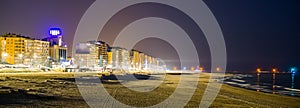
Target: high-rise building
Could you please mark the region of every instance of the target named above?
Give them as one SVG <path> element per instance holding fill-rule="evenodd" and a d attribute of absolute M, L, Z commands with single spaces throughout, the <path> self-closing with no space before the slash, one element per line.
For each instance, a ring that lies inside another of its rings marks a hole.
<path fill-rule="evenodd" d="M 130 52 L 130 63 L 131 61 L 130 65 L 132 69 L 137 70 L 139 69 L 140 61 L 140 53 L 142 52 L 132 49 Z"/>
<path fill-rule="evenodd" d="M 96 67 L 94 66 L 100 67 L 104 67 L 102 66 L 108 65 L 109 61 L 111 61 L 111 59 L 108 55 L 109 45 L 102 41 L 90 41 L 86 42 L 78 43 L 76 46 L 75 58 L 77 58 L 79 60 L 84 62 L 86 64 L 81 66 L 89 66 Z M 93 60 L 84 60 L 86 59 L 95 59 Z M 92 62 L 93 64 L 93 65 L 91 64 Z"/>
<path fill-rule="evenodd" d="M 1 42 L 0 46 L 0 50 L 1 56 L 0 54 L 1 60 L 2 62 L 6 62 L 10 64 L 16 64 L 35 65 L 44 65 L 44 64 L 47 59 L 49 55 L 49 42 L 45 41 L 38 40 L 29 38 L 29 37 L 19 35 L 8 33 L 9 34 L 2 35 L 0 38 L 0 42 Z"/>
<path fill-rule="evenodd" d="M 107 52 L 108 58 L 107 65 L 112 65 L 112 61 L 113 63 L 112 58 L 112 52 L 110 51 Z"/>
<path fill-rule="evenodd" d="M 95 46 L 98 47 L 98 58 L 97 58 L 99 61 L 99 66 L 101 67 L 105 65 L 107 65 L 108 61 L 108 52 L 107 54 L 109 47 L 109 45 L 102 41 L 91 41 L 87 42 L 89 43 L 97 45 Z"/>
<path fill-rule="evenodd" d="M 141 52 L 140 54 L 139 52 L 139 57 L 140 61 L 139 59 L 139 65 L 138 69 L 141 70 L 143 70 L 145 67 L 145 62 L 146 54 L 145 54 Z"/>
<path fill-rule="evenodd" d="M 77 43 L 76 45 L 75 60 L 75 64 L 76 64 L 80 67 L 98 67 L 100 62 L 99 61 L 98 55 L 99 51 L 99 47 L 95 44 L 88 42 L 84 42 L 86 43 Z"/>
<path fill-rule="evenodd" d="M 151 56 L 148 55 L 146 59 L 145 68 L 146 69 L 152 69 L 156 68 L 156 67 L 158 63 L 157 62 L 157 58 L 155 58 Z"/>
<path fill-rule="evenodd" d="M 152 56 L 147 55 L 142 52 L 132 49 L 130 52 L 130 60 L 131 64 L 130 65 L 132 69 L 137 70 L 147 70 L 156 69 L 158 67 L 159 63 L 158 59 Z"/>
<path fill-rule="evenodd" d="M 109 45 L 104 42 L 100 41 L 89 41 L 87 42 L 77 43 L 76 46 L 75 58 L 75 62 L 79 67 L 83 67 L 94 68 L 107 66 L 106 68 L 110 67 L 109 68 L 125 70 L 150 70 L 158 67 L 159 61 L 155 58 L 144 53 L 133 49 L 129 51 L 127 49 L 119 47 L 109 47 Z"/>
<path fill-rule="evenodd" d="M 62 39 L 63 38 L 62 34 L 62 30 L 59 28 L 50 28 L 49 32 L 49 36 L 43 40 L 48 40 L 46 41 L 50 42 L 50 46 L 52 46 L 57 45 L 61 47 L 65 45 L 65 44 Z"/>
<path fill-rule="evenodd" d="M 111 65 L 116 68 L 121 68 L 126 69 L 124 68 L 128 69 L 130 61 L 129 55 L 130 57 L 129 51 L 127 49 L 119 47 L 111 47 L 111 54 L 112 58 L 111 56 L 112 60 L 110 61 L 112 61 Z"/>
<path fill-rule="evenodd" d="M 50 46 L 50 48 L 49 55 L 54 62 L 59 62 L 63 61 L 67 59 L 67 47 L 63 46 L 65 47 L 61 47 L 57 45 L 52 45 L 54 46 Z"/>
<path fill-rule="evenodd" d="M 50 43 L 50 49 L 49 54 L 51 59 L 55 62 L 61 62 L 66 60 L 67 58 L 67 46 L 65 42 L 63 42 L 62 30 L 59 28 L 51 28 L 49 31 L 49 35 L 48 37 L 43 39 L 45 41 L 51 42 Z"/>

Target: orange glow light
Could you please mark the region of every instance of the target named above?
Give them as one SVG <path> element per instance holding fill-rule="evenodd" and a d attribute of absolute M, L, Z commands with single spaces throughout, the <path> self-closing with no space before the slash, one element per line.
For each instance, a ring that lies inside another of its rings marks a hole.
<path fill-rule="evenodd" d="M 201 66 L 199 70 L 202 71 L 205 69 L 202 67 Z"/>
<path fill-rule="evenodd" d="M 173 70 L 177 70 L 177 68 L 178 67 L 174 66 Z"/>
<path fill-rule="evenodd" d="M 193 67 L 191 67 L 191 70 L 194 71 L 196 69 Z"/>
<path fill-rule="evenodd" d="M 221 70 L 218 66 L 216 69 L 217 73 L 218 72 Z"/>
<path fill-rule="evenodd" d="M 257 68 L 257 72 L 260 73 L 261 73 L 261 69 L 259 68 Z"/>

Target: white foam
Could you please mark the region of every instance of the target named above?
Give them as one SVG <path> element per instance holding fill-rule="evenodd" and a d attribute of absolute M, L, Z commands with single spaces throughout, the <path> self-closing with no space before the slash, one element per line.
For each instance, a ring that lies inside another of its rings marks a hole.
<path fill-rule="evenodd" d="M 243 82 L 243 83 L 247 81 L 236 79 L 230 79 L 237 82 Z"/>
<path fill-rule="evenodd" d="M 300 89 L 296 89 L 288 88 L 283 88 L 287 90 L 300 92 Z"/>

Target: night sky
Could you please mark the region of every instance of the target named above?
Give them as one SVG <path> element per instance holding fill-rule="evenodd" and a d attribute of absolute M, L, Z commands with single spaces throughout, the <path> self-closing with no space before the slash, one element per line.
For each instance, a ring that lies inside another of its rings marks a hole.
<path fill-rule="evenodd" d="M 298 66 L 300 69 L 300 53 L 299 49 L 300 43 L 300 20 L 300 2 L 296 0 L 205 0 L 205 2 L 209 7 L 216 17 L 223 31 L 227 49 L 228 62 L 227 70 L 251 71 L 258 67 L 268 68 L 277 67 L 281 70 L 287 70 L 289 66 Z M 78 23 L 81 17 L 89 6 L 93 3 L 93 0 L 0 0 L 0 34 L 3 34 L 7 32 L 12 32 L 37 38 L 45 38 L 48 34 L 48 29 L 52 27 L 62 27 L 64 39 L 68 44 L 68 46 L 72 46 L 73 37 Z M 148 39 L 135 45 L 137 49 L 148 53 L 155 56 L 160 56 L 169 60 L 176 58 L 176 54 L 170 54 L 174 53 L 173 49 L 167 44 L 160 40 Z M 158 51 L 150 50 L 158 46 L 151 46 L 152 42 L 164 43 L 165 47 L 157 50 L 172 49 L 172 50 L 167 50 L 168 55 L 162 55 L 163 52 L 153 53 Z"/>

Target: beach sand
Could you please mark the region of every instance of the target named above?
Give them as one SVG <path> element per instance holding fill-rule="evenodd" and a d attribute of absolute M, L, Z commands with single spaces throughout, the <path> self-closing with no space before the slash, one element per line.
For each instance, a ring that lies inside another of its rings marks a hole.
<path fill-rule="evenodd" d="M 81 95 L 75 82 L 74 73 L 52 72 L 37 72 L 33 73 L 0 73 L 0 107 L 89 107 Z M 280 107 L 286 107 L 293 108 L 300 107 L 300 98 L 259 92 L 231 86 L 223 84 L 221 89 L 217 97 L 210 107 Z M 163 83 L 159 87 L 152 91 L 146 93 L 133 91 L 116 82 L 114 83 L 103 83 L 104 86 L 107 92 L 119 101 L 130 106 L 145 107 L 157 104 L 168 98 L 174 91 L 180 78 L 180 75 L 167 75 Z M 201 73 L 199 77 L 199 82 L 196 91 L 191 99 L 186 106 L 191 108 L 198 107 L 202 98 L 203 94 L 208 82 L 209 77 L 209 73 Z M 82 74 L 83 76 L 87 74 Z"/>

